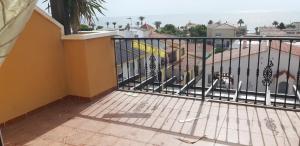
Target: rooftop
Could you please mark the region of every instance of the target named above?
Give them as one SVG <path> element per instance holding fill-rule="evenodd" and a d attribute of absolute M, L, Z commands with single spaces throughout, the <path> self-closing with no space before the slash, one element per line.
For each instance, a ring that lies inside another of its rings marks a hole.
<path fill-rule="evenodd" d="M 238 146 L 251 145 L 299 145 L 300 125 L 300 112 L 273 109 L 206 101 L 197 100 L 188 98 L 161 96 L 155 95 L 125 92 L 121 91 L 115 91 L 104 97 L 88 102 L 66 98 L 48 106 L 12 124 L 6 125 L 3 130 L 6 145 L 103 145 L 112 145 L 116 146 L 133 145 L 144 145 L 159 146 L 163 145 L 178 146 L 185 146 L 189 143 L 199 140 L 195 145 L 234 145 Z M 181 121 L 186 119 L 190 121 Z"/>

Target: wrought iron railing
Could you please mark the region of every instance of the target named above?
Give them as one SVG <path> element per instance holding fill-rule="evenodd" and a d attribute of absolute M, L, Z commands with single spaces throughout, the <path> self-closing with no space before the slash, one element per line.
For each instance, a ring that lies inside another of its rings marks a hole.
<path fill-rule="evenodd" d="M 208 99 L 226 101 L 243 102 L 251 104 L 265 105 L 288 108 L 299 108 L 300 95 L 298 90 L 300 71 L 300 38 L 257 37 L 237 38 L 204 38 L 197 38 L 114 38 L 117 75 L 119 89 L 183 96 L 188 96 L 199 99 Z"/>

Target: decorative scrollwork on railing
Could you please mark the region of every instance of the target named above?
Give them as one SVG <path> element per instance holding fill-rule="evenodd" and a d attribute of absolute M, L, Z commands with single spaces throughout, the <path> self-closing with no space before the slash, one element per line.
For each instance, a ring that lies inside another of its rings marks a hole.
<path fill-rule="evenodd" d="M 270 60 L 268 64 L 264 69 L 263 74 L 264 79 L 262 80 L 262 84 L 265 86 L 270 86 L 270 85 L 272 82 L 272 73 L 273 75 L 272 70 L 273 62 Z"/>
<path fill-rule="evenodd" d="M 155 74 L 156 68 L 156 62 L 155 64 L 156 60 L 156 59 L 154 55 L 151 55 L 149 58 L 150 62 L 150 66 L 149 64 L 150 70 L 150 74 L 151 76 L 155 76 L 156 72 Z"/>

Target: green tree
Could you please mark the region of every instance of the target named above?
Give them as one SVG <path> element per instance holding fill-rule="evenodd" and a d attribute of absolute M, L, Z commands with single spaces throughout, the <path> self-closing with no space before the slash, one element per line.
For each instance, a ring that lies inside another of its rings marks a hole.
<path fill-rule="evenodd" d="M 114 27 L 115 30 L 115 28 L 117 23 L 116 22 L 112 22 L 112 23 Z"/>
<path fill-rule="evenodd" d="M 140 26 L 140 22 L 138 20 L 136 23 L 137 28 L 138 27 Z"/>
<path fill-rule="evenodd" d="M 108 22 L 106 22 L 106 25 L 108 29 L 110 23 Z"/>
<path fill-rule="evenodd" d="M 102 6 L 105 1 L 103 0 L 54 0 L 50 0 L 50 5 L 52 17 L 62 24 L 64 26 L 65 34 L 70 34 L 71 32 L 71 27 L 73 32 L 73 33 L 77 33 L 80 28 L 80 23 L 81 21 L 85 21 L 89 24 L 93 23 L 94 19 L 98 19 L 96 13 L 97 11 L 101 14 L 103 14 L 104 7 Z"/>
<path fill-rule="evenodd" d="M 163 23 L 160 21 L 155 21 L 154 24 L 157 30 L 158 29 L 159 29 L 161 24 Z"/>
<path fill-rule="evenodd" d="M 91 31 L 92 30 L 89 26 L 85 24 L 81 24 L 80 27 L 80 29 L 78 30 L 83 31 Z"/>
<path fill-rule="evenodd" d="M 281 30 L 286 28 L 284 23 L 282 22 L 276 27 Z"/>
<path fill-rule="evenodd" d="M 214 21 L 210 20 L 209 19 L 208 24 L 213 24 L 213 22 Z"/>
<path fill-rule="evenodd" d="M 204 25 L 198 25 L 191 27 L 189 30 L 190 36 L 193 37 L 206 37 L 207 27 Z"/>
<path fill-rule="evenodd" d="M 178 31 L 176 27 L 172 24 L 167 24 L 163 27 L 162 27 L 160 32 L 163 33 L 167 34 L 171 34 L 175 35 L 177 32 Z"/>
<path fill-rule="evenodd" d="M 98 26 L 97 25 L 96 30 L 99 30 L 103 28 L 103 26 Z"/>
<path fill-rule="evenodd" d="M 255 31 L 256 35 L 259 35 L 259 28 L 257 27 L 255 27 Z"/>
<path fill-rule="evenodd" d="M 237 23 L 238 24 L 241 26 L 243 23 L 244 25 L 244 23 L 243 19 L 239 19 Z"/>
<path fill-rule="evenodd" d="M 125 27 L 126 30 L 130 30 L 130 24 L 128 22 L 127 25 Z"/>
<path fill-rule="evenodd" d="M 48 1 L 50 4 L 51 5 L 47 4 L 49 5 L 47 6 L 51 6 L 47 8 L 49 9 L 50 8 L 51 10 L 51 14 L 54 19 L 61 23 L 64 27 L 64 32 L 67 36 L 67 34 L 71 34 L 71 29 L 70 25 L 69 16 L 67 10 L 66 8 L 65 10 L 65 6 L 67 1 L 59 0 L 50 0 L 50 2 Z M 48 0 L 43 1 L 46 2 L 48 2 L 46 1 Z"/>
<path fill-rule="evenodd" d="M 240 27 L 242 26 L 238 27 L 236 32 L 237 36 L 240 36 L 238 37 L 245 35 L 246 35 L 247 31 L 247 28 L 245 27 Z"/>
<path fill-rule="evenodd" d="M 288 24 L 287 23 L 286 28 L 292 28 L 293 29 L 297 27 L 293 24 Z"/>
<path fill-rule="evenodd" d="M 277 27 L 279 23 L 277 22 L 279 21 L 273 21 L 272 25 L 274 25 L 274 27 Z"/>
<path fill-rule="evenodd" d="M 145 18 L 144 16 L 140 16 L 139 18 L 140 22 L 140 25 L 143 25 L 143 22 Z"/>

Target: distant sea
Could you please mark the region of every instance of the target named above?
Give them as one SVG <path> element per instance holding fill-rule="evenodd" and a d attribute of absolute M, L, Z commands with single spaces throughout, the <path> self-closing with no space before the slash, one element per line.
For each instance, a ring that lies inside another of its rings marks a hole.
<path fill-rule="evenodd" d="M 254 32 L 254 28 L 260 26 L 271 26 L 273 21 L 275 20 L 279 22 L 283 22 L 286 24 L 297 21 L 300 22 L 300 10 L 294 11 L 275 11 L 262 10 L 258 11 L 247 11 L 225 12 L 221 13 L 217 12 L 207 12 L 195 14 L 181 14 L 178 12 L 180 14 L 158 15 L 143 15 L 145 18 L 145 22 L 152 25 L 156 21 L 162 21 L 162 26 L 166 24 L 173 24 L 177 26 L 182 26 L 186 24 L 190 21 L 194 23 L 203 24 L 207 24 L 208 20 L 212 20 L 215 22 L 219 21 L 224 22 L 228 22 L 229 24 L 236 25 L 239 19 L 243 19 L 248 28 L 249 32 Z M 141 16 L 137 14 L 136 16 L 132 16 L 110 17 L 105 17 L 102 15 L 98 15 L 99 21 L 96 22 L 96 25 L 100 25 L 106 27 L 106 22 L 110 22 L 110 27 L 113 28 L 112 22 L 117 22 L 117 26 L 119 25 L 123 25 L 123 28 L 127 23 L 131 23 L 135 26 L 136 22 L 139 21 L 137 17 Z M 43 9 L 44 11 L 47 6 L 46 3 L 41 3 L 45 0 L 39 0 L 37 5 Z M 128 18 L 132 18 L 132 23 Z"/>
<path fill-rule="evenodd" d="M 215 22 L 219 21 L 223 22 L 227 22 L 230 24 L 237 26 L 237 22 L 239 19 L 243 19 L 248 28 L 249 32 L 254 32 L 254 28 L 260 26 L 271 26 L 273 21 L 275 20 L 279 22 L 283 22 L 286 24 L 291 23 L 296 21 L 300 22 L 300 11 L 290 12 L 273 12 L 269 11 L 261 12 L 251 12 L 243 11 L 245 12 L 240 12 L 232 13 L 234 12 L 226 13 L 212 13 L 190 14 L 181 14 L 159 15 L 148 15 L 144 16 L 145 18 L 145 22 L 152 25 L 156 21 L 162 21 L 162 26 L 166 24 L 173 24 L 177 26 L 183 26 L 189 22 L 201 24 L 207 24 L 208 20 L 212 20 Z M 113 27 L 112 22 L 117 22 L 116 26 L 121 25 L 125 26 L 128 22 L 135 26 L 139 16 L 133 16 L 111 17 L 107 17 L 99 16 L 99 21 L 95 25 L 100 25 L 106 27 L 106 22 L 110 22 L 110 27 Z M 132 18 L 132 22 L 131 20 L 126 18 Z"/>

